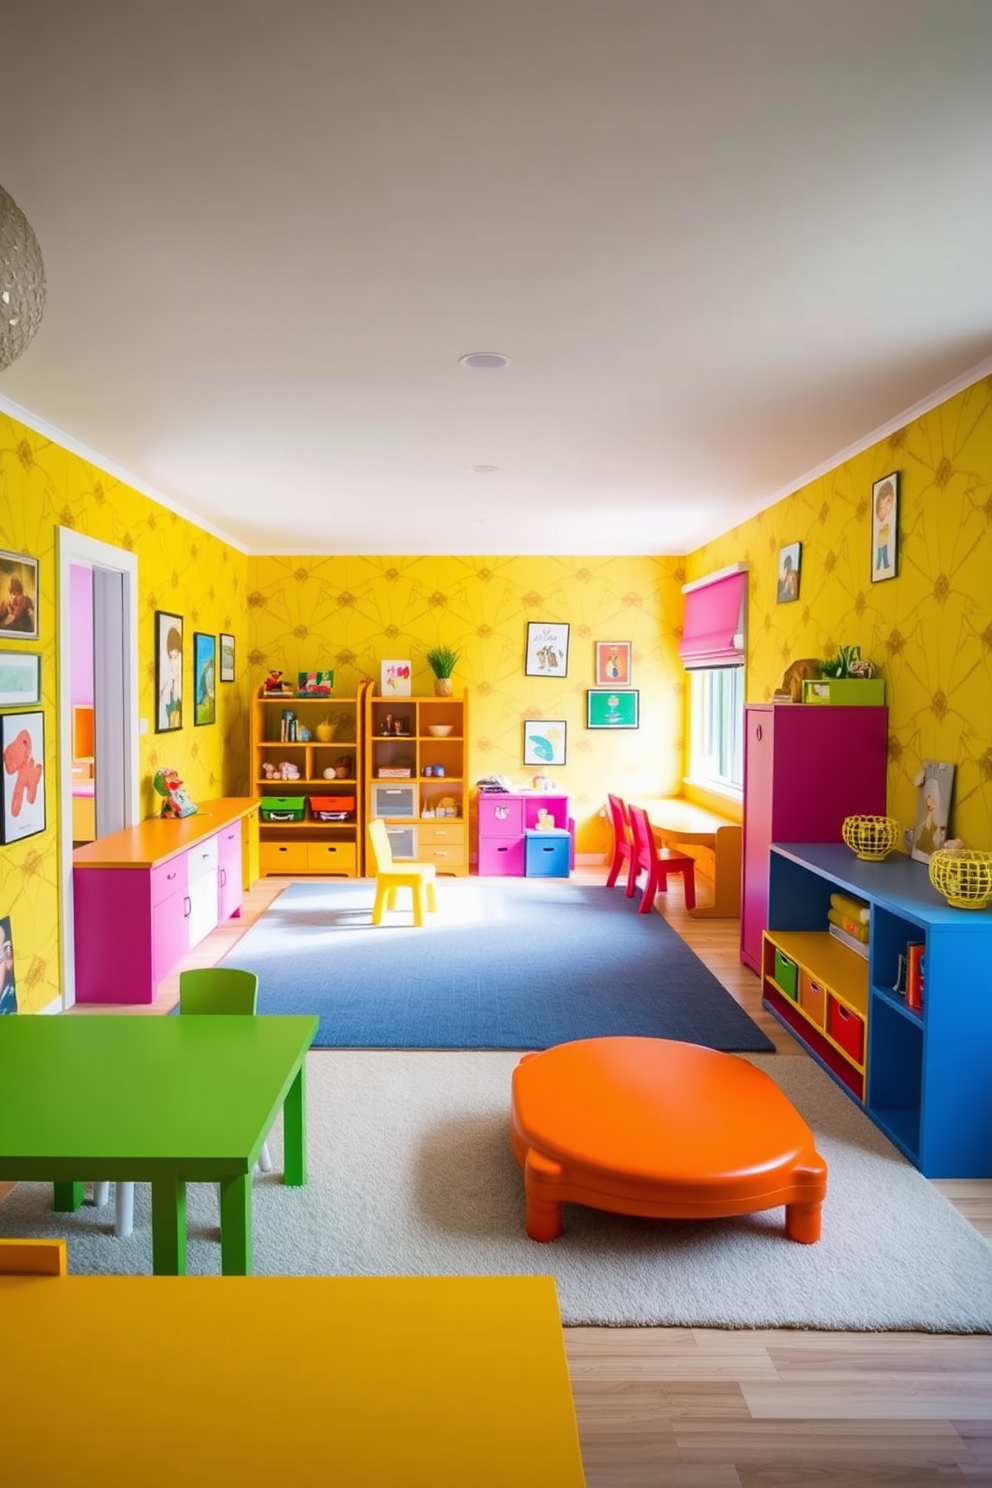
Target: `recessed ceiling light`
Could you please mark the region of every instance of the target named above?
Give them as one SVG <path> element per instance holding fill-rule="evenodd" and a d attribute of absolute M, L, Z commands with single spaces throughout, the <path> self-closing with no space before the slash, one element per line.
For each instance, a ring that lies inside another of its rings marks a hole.
<path fill-rule="evenodd" d="M 481 475 L 499 472 L 500 467 L 489 464 L 476 464 L 471 467 L 473 473 Z"/>
<path fill-rule="evenodd" d="M 476 352 L 463 355 L 458 359 L 461 365 L 472 370 L 496 370 L 504 368 L 510 365 L 510 357 L 501 353 Z"/>

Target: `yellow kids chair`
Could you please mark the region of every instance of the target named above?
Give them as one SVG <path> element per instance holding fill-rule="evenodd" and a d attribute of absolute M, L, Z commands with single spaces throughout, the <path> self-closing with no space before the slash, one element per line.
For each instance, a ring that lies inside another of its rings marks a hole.
<path fill-rule="evenodd" d="M 390 842 L 384 821 L 378 817 L 369 821 L 367 831 L 376 879 L 376 891 L 371 923 L 381 925 L 384 909 L 395 909 L 396 889 L 407 886 L 412 892 L 414 924 L 419 927 L 424 926 L 425 908 L 433 913 L 437 910 L 434 864 L 403 861 L 399 866 L 394 864 Z"/>
<path fill-rule="evenodd" d="M 254 1015 L 256 1011 L 258 983 L 257 974 L 246 970 L 225 966 L 182 971 L 179 977 L 179 1015 L 203 1014 L 220 1015 Z M 134 1182 L 117 1182 L 115 1196 L 115 1236 L 125 1237 L 133 1231 Z M 101 1206 L 109 1199 L 109 1182 L 94 1183 L 94 1205 Z M 267 1143 L 263 1143 L 258 1160 L 259 1169 L 264 1172 L 272 1171 L 272 1164 Z"/>

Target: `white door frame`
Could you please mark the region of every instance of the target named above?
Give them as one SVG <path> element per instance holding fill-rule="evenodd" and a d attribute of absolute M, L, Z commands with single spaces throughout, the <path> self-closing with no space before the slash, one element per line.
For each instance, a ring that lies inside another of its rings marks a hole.
<path fill-rule="evenodd" d="M 124 794 L 126 825 L 137 825 L 139 806 L 138 773 L 138 642 L 137 555 L 86 536 L 68 527 L 56 528 L 59 573 L 57 698 L 59 753 L 61 940 L 61 1005 L 64 1010 L 75 1003 L 74 916 L 72 865 L 72 775 L 71 633 L 70 570 L 73 565 L 117 571 L 123 575 L 123 625 L 126 658 L 121 679 L 124 757 L 127 762 Z"/>

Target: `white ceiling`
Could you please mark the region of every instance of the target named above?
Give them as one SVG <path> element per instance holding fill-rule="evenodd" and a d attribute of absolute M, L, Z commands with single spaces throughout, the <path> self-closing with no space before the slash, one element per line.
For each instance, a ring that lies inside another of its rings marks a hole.
<path fill-rule="evenodd" d="M 0 38 L 0 180 L 32 221 L 45 253 L 49 300 L 36 341 L 0 379 L 0 405 L 249 551 L 303 553 L 683 553 L 760 509 L 992 357 L 992 0 L 168 0 L 6 0 Z M 461 353 L 493 350 L 513 357 L 508 370 L 473 374 L 457 364 Z"/>

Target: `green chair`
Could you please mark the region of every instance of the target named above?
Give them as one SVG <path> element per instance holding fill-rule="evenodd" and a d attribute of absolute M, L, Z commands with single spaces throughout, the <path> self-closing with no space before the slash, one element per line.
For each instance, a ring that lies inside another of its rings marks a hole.
<path fill-rule="evenodd" d="M 258 982 L 257 973 L 226 966 L 181 971 L 179 978 L 179 1015 L 231 1015 L 252 1016 L 256 1013 Z M 133 1208 L 134 1186 L 133 1182 L 117 1182 L 115 1197 L 115 1236 L 125 1237 L 133 1231 Z M 94 1183 L 93 1194 L 94 1204 L 100 1207 L 109 1200 L 109 1182 Z M 264 1172 L 272 1171 L 272 1163 L 267 1142 L 262 1145 L 257 1166 Z"/>

